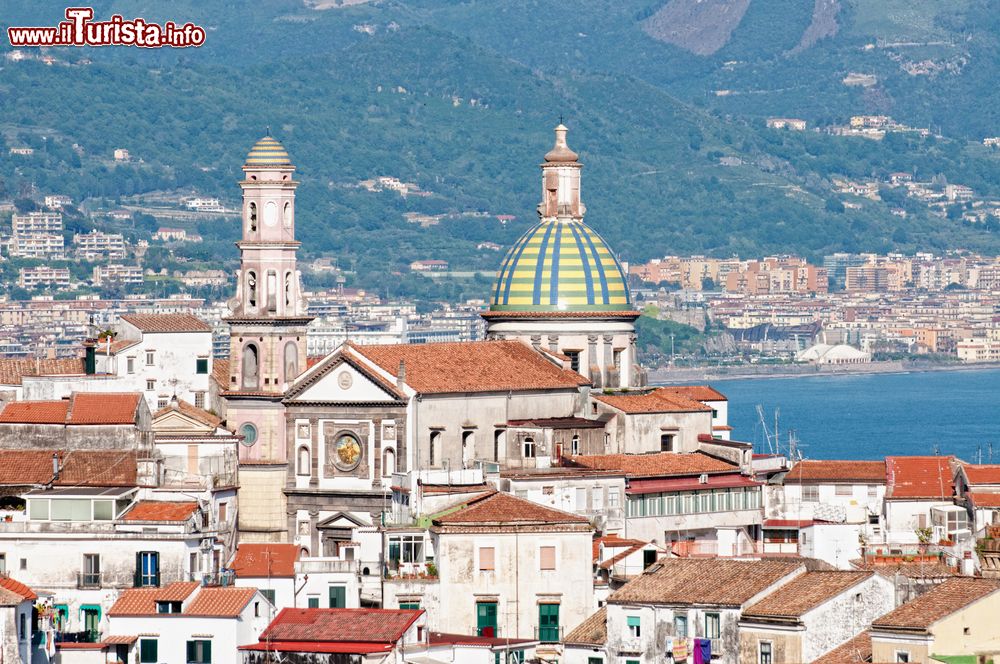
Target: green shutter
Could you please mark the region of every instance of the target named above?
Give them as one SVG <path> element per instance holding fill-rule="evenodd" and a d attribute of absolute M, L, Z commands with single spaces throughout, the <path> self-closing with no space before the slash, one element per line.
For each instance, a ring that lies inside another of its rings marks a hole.
<path fill-rule="evenodd" d="M 201 662 L 204 664 L 209 664 L 212 662 L 211 647 L 211 640 L 202 641 L 203 645 L 203 656 Z"/>
<path fill-rule="evenodd" d="M 636 616 L 627 616 L 627 627 L 638 627 L 641 625 L 641 621 L 640 617 Z"/>
<path fill-rule="evenodd" d="M 308 608 L 319 608 L 319 597 L 308 597 Z"/>
<path fill-rule="evenodd" d="M 260 591 L 267 600 L 273 605 L 275 604 L 275 589 L 264 589 Z"/>
<path fill-rule="evenodd" d="M 346 587 L 342 586 L 329 586 L 329 608 L 346 608 Z"/>
<path fill-rule="evenodd" d="M 477 614 L 477 635 L 493 637 L 497 636 L 497 604 L 494 602 L 479 602 L 476 604 Z"/>
<path fill-rule="evenodd" d="M 154 639 L 141 639 L 139 647 L 140 653 L 140 664 L 156 664 L 158 661 L 158 642 Z"/>
<path fill-rule="evenodd" d="M 196 641 L 187 641 L 186 646 L 187 655 L 185 660 L 190 663 L 196 661 Z"/>
<path fill-rule="evenodd" d="M 559 604 L 539 604 L 539 640 L 543 642 L 555 642 L 559 641 Z"/>

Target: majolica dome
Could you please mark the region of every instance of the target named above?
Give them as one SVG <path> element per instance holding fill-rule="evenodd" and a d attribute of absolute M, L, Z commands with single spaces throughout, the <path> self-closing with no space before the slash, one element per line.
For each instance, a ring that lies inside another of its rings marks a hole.
<path fill-rule="evenodd" d="M 620 311 L 632 309 L 624 271 L 604 240 L 581 220 L 554 219 L 543 221 L 524 234 L 510 250 L 500 267 L 491 302 L 491 311 L 524 311 L 535 312 L 558 311 L 580 312 Z"/>
<path fill-rule="evenodd" d="M 269 135 L 262 138 L 254 144 L 247 156 L 245 167 L 284 167 L 291 166 L 292 164 L 288 154 L 281 144 L 275 139 Z"/>

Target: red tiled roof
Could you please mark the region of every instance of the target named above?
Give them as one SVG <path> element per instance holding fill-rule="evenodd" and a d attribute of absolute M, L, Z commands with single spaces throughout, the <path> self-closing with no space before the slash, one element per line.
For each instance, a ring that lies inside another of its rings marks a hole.
<path fill-rule="evenodd" d="M 790 581 L 743 611 L 743 616 L 752 616 L 772 618 L 799 618 L 811 610 L 872 577 L 874 572 L 852 571 L 841 571 L 810 571 Z"/>
<path fill-rule="evenodd" d="M 131 314 L 120 317 L 122 320 L 147 333 L 199 332 L 211 332 L 211 327 L 199 318 L 189 314 Z"/>
<path fill-rule="evenodd" d="M 536 503 L 501 492 L 494 492 L 473 499 L 467 502 L 459 509 L 433 520 L 436 525 L 460 526 L 465 525 L 481 526 L 488 525 L 528 525 L 555 526 L 562 524 L 590 524 L 587 519 L 578 515 L 542 506 Z"/>
<path fill-rule="evenodd" d="M 0 385 L 21 385 L 24 376 L 71 375 L 84 374 L 84 360 L 80 358 L 54 359 L 37 359 L 0 358 Z"/>
<path fill-rule="evenodd" d="M 77 392 L 72 394 L 70 411 L 67 424 L 77 425 L 102 424 L 131 424 L 135 423 L 140 402 L 143 398 L 141 393 L 136 392 L 124 393 L 95 393 Z"/>
<path fill-rule="evenodd" d="M 807 527 L 814 525 L 814 521 L 810 520 L 773 519 L 765 519 L 763 522 L 763 528 L 786 529 L 795 529 Z"/>
<path fill-rule="evenodd" d="M 525 639 L 516 639 L 455 634 L 438 632 L 429 632 L 429 642 L 431 646 L 438 645 L 458 645 L 491 647 L 512 647 L 537 642 Z"/>
<path fill-rule="evenodd" d="M 252 543 L 245 543 L 239 545 L 231 566 L 234 570 L 237 577 L 295 577 L 294 564 L 298 557 L 299 547 L 293 544 L 266 543 L 262 544 Z"/>
<path fill-rule="evenodd" d="M 935 622 L 960 610 L 982 598 L 1000 590 L 1000 581 L 989 579 L 962 577 L 947 580 L 940 584 L 933 586 L 925 593 L 872 622 L 873 630 L 888 629 L 901 629 L 911 631 L 924 631 L 930 628 Z"/>
<path fill-rule="evenodd" d="M 630 481 L 626 491 L 628 495 L 682 491 L 694 491 L 718 488 L 747 487 L 756 487 L 762 484 L 738 473 L 734 473 L 708 475 L 706 482 L 701 482 L 700 479 L 692 476 L 684 477 L 645 479 L 634 479 Z"/>
<path fill-rule="evenodd" d="M 607 640 L 607 607 L 602 607 L 598 611 L 587 618 L 569 633 L 564 639 L 564 643 L 569 644 L 591 645 L 604 646 Z"/>
<path fill-rule="evenodd" d="M 822 664 L 862 664 L 871 661 L 872 653 L 871 632 L 865 630 L 850 640 L 820 656 L 816 661 Z"/>
<path fill-rule="evenodd" d="M 217 359 L 213 358 L 211 377 L 222 390 L 228 390 L 230 382 L 230 363 L 229 359 Z"/>
<path fill-rule="evenodd" d="M 1000 508 L 1000 493 L 994 493 L 976 492 L 966 494 L 967 497 L 975 507 L 984 508 Z"/>
<path fill-rule="evenodd" d="M 0 423 L 35 424 L 65 424 L 69 407 L 69 400 L 58 400 L 56 401 L 16 401 L 7 403 L 0 413 Z"/>
<path fill-rule="evenodd" d="M 66 451 L 60 450 L 0 450 L 0 485 L 22 486 L 36 484 L 47 484 L 53 480 L 52 455 L 57 454 L 60 460 L 60 470 L 59 479 L 52 483 L 57 486 L 135 486 L 137 482 L 137 460 L 135 451 L 87 450 Z"/>
<path fill-rule="evenodd" d="M 38 599 L 38 595 L 27 585 L 18 581 L 7 575 L 0 575 L 0 587 L 8 591 L 16 594 L 25 600 L 34 600 Z"/>
<path fill-rule="evenodd" d="M 358 609 L 316 609 L 286 608 L 281 610 L 259 638 L 263 642 L 270 641 L 375 643 L 389 645 L 397 643 L 409 627 L 423 614 L 424 610 Z"/>
<path fill-rule="evenodd" d="M 620 604 L 646 603 L 672 605 L 741 606 L 784 578 L 797 573 L 804 568 L 802 561 L 769 559 L 761 560 L 670 558 L 660 561 L 644 573 L 613 593 L 607 603 Z"/>
<path fill-rule="evenodd" d="M 57 650 L 104 650 L 106 646 L 100 642 L 87 643 L 85 642 L 56 642 L 55 647 L 56 645 Z"/>
<path fill-rule="evenodd" d="M 700 452 L 684 453 L 663 452 L 652 454 L 620 454 L 567 456 L 563 458 L 566 465 L 580 466 L 593 469 L 623 471 L 628 477 L 656 477 L 710 473 L 732 472 L 738 470 L 738 466 Z"/>
<path fill-rule="evenodd" d="M 591 394 L 592 398 L 628 414 L 690 412 L 709 412 L 713 409 L 703 403 L 678 392 L 671 388 L 658 388 L 645 394 Z"/>
<path fill-rule="evenodd" d="M 182 522 L 187 520 L 198 508 L 198 502 L 173 502 L 144 500 L 137 502 L 135 506 L 122 517 L 122 521 L 143 521 Z"/>
<path fill-rule="evenodd" d="M 156 601 L 185 601 L 199 586 L 199 582 L 174 582 L 162 588 L 135 588 L 124 590 L 108 611 L 108 616 L 141 616 L 156 615 Z"/>
<path fill-rule="evenodd" d="M 964 464 L 963 469 L 970 485 L 983 484 L 996 484 L 1000 485 L 1000 465 L 996 464 L 989 465 L 985 464 L 980 465 L 968 464 Z"/>
<path fill-rule="evenodd" d="M 851 567 L 858 570 L 872 571 L 884 577 L 894 581 L 900 576 L 910 579 L 941 579 L 959 576 L 959 572 L 955 569 L 940 561 L 930 562 L 921 561 L 903 562 L 887 562 L 883 560 L 871 559 L 867 561 L 860 559 L 850 560 Z"/>
<path fill-rule="evenodd" d="M 131 644 L 137 641 L 138 637 L 133 635 L 110 635 L 103 640 L 102 644 L 106 646 L 110 645 Z"/>
<path fill-rule="evenodd" d="M 181 399 L 171 400 L 169 404 L 152 415 L 154 419 L 175 411 L 185 415 L 199 422 L 211 427 L 217 427 L 221 425 L 223 419 L 205 410 L 197 407 Z"/>
<path fill-rule="evenodd" d="M 823 460 L 804 460 L 795 464 L 786 475 L 784 482 L 788 484 L 795 482 L 846 482 L 862 484 L 884 484 L 886 480 L 886 465 L 884 461 Z"/>
<path fill-rule="evenodd" d="M 926 456 L 917 456 L 903 457 L 892 456 L 886 457 L 887 499 L 950 499 L 954 494 L 953 479 L 951 465 L 954 457 Z"/>
<path fill-rule="evenodd" d="M 186 615 L 208 617 L 237 617 L 247 605 L 257 592 L 257 588 L 252 588 L 228 586 L 229 587 L 205 587 L 200 589 L 182 613 Z"/>
<path fill-rule="evenodd" d="M 687 386 L 667 386 L 660 389 L 675 393 L 697 401 L 728 401 L 727 397 L 709 385 L 691 385 Z"/>
<path fill-rule="evenodd" d="M 238 646 L 238 650 L 273 652 L 319 653 L 328 654 L 352 654 L 365 655 L 390 652 L 394 645 L 383 643 L 359 642 L 342 641 L 338 642 L 304 641 L 270 640 L 248 645 Z"/>
<path fill-rule="evenodd" d="M 489 392 L 556 389 L 570 389 L 589 384 L 587 380 L 575 372 L 558 367 L 525 344 L 517 341 L 481 341 L 470 342 L 386 345 L 360 345 L 347 344 L 353 352 L 368 359 L 393 376 L 397 376 L 401 361 L 405 364 L 405 383 L 420 393 Z"/>

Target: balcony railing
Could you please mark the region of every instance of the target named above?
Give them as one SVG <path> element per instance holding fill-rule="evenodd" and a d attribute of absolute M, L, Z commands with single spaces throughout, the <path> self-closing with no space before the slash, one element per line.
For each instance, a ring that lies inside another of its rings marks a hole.
<path fill-rule="evenodd" d="M 96 643 L 101 641 L 101 636 L 98 630 L 85 630 L 74 632 L 55 632 L 55 642 L 78 643 Z"/>
<path fill-rule="evenodd" d="M 296 572 L 302 574 L 335 573 L 342 573 L 359 574 L 359 561 L 320 557 L 300 559 L 295 564 Z"/>
<path fill-rule="evenodd" d="M 534 627 L 535 639 L 536 640 L 543 643 L 555 643 L 563 640 L 564 632 L 564 628 L 560 626 L 555 627 Z"/>
<path fill-rule="evenodd" d="M 77 574 L 77 589 L 100 589 L 102 586 L 102 581 L 100 572 L 81 572 Z"/>

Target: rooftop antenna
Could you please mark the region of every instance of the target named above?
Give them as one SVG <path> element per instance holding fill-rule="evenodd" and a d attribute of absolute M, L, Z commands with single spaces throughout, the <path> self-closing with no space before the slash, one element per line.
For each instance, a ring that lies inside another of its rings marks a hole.
<path fill-rule="evenodd" d="M 934 457 L 935 456 L 939 456 L 939 445 L 936 441 L 932 448 Z"/>
<path fill-rule="evenodd" d="M 271 136 L 271 132 L 270 125 L 266 125 L 266 136 L 269 137 Z"/>
<path fill-rule="evenodd" d="M 562 125 L 563 123 L 563 115 L 564 114 L 560 113 L 559 118 L 559 124 Z"/>

